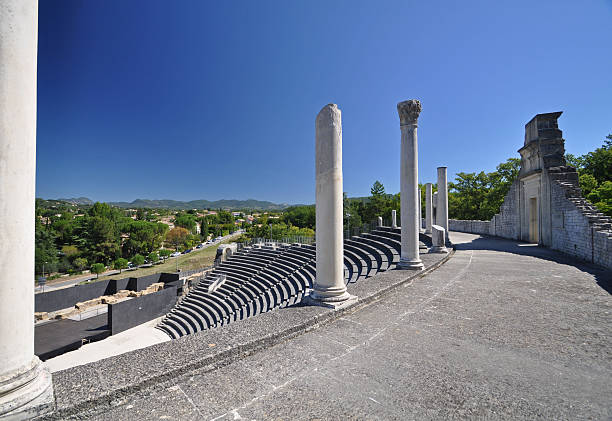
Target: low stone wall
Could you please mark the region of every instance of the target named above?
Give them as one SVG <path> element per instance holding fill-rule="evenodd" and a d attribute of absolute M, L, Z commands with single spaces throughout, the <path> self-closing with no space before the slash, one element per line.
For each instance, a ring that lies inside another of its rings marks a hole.
<path fill-rule="evenodd" d="M 493 225 L 490 221 L 466 220 L 459 220 L 449 219 L 449 230 L 453 231 L 489 235 L 495 235 L 491 233 Z"/>
<path fill-rule="evenodd" d="M 582 260 L 612 269 L 612 232 L 609 227 L 610 223 L 607 217 L 598 216 L 598 212 L 582 196 L 576 182 L 572 182 L 561 180 L 561 182 L 553 180 L 550 184 L 551 188 L 551 223 L 552 241 L 551 248 Z M 454 231 L 488 235 L 517 240 L 519 236 L 520 226 L 518 212 L 518 189 L 515 182 L 510 190 L 498 214 L 490 221 L 460 220 L 449 219 L 449 230 Z"/>

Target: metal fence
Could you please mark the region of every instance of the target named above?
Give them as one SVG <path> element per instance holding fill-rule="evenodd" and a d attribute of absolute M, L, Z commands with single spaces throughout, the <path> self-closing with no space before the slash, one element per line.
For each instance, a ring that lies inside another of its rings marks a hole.
<path fill-rule="evenodd" d="M 315 241 L 315 237 L 305 236 L 286 236 L 288 237 L 274 238 L 254 238 L 248 241 L 244 242 L 237 243 L 238 247 L 238 250 L 257 244 L 268 245 L 291 244 L 307 244 L 312 245 Z"/>

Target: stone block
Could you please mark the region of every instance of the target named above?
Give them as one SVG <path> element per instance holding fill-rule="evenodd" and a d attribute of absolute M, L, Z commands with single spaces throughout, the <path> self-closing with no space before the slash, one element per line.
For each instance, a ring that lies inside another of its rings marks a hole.
<path fill-rule="evenodd" d="M 448 253 L 448 249 L 445 246 L 445 240 L 446 236 L 445 229 L 438 225 L 432 225 L 432 242 L 433 246 L 429 250 L 430 253 Z"/>

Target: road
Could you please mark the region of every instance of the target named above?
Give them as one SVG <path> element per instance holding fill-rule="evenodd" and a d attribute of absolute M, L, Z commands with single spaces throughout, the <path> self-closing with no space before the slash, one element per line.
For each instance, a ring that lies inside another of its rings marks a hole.
<path fill-rule="evenodd" d="M 54 280 L 44 286 L 44 292 L 46 292 L 54 290 L 73 286 L 81 282 L 96 278 L 95 274 L 90 274 L 82 276 L 63 281 L 59 280 Z M 239 230 L 232 234 L 223 237 L 219 240 L 209 244 L 205 244 L 201 249 L 193 250 L 195 251 L 202 250 L 206 248 L 218 245 L 221 242 L 231 238 L 242 234 L 244 230 Z M 100 275 L 101 276 L 108 276 L 118 274 L 121 272 L 117 270 L 110 270 Z M 43 292 L 43 287 L 35 286 L 35 293 L 39 293 Z M 127 273 L 129 277 L 129 271 L 124 273 Z"/>
<path fill-rule="evenodd" d="M 612 299 L 610 293 L 610 273 L 575 261 L 550 250 L 512 241 L 452 232 L 451 238 L 458 245 L 455 255 L 436 271 L 368 306 L 337 321 L 213 371 L 206 367 L 173 380 L 142 395 L 127 397 L 121 405 L 93 417 L 97 420 L 129 419 L 133 421 L 155 419 L 203 420 L 330 419 L 414 420 L 441 419 L 610 419 L 612 415 L 612 333 Z"/>

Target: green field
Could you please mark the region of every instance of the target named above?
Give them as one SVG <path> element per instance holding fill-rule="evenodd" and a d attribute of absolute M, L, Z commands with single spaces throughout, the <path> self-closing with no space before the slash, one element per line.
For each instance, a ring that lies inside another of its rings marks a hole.
<path fill-rule="evenodd" d="M 177 264 L 179 269 L 183 271 L 205 267 L 213 264 L 217 249 L 219 245 L 232 242 L 232 238 L 213 245 L 202 249 L 193 251 L 187 254 L 182 254 L 178 257 L 169 257 L 164 263 L 145 268 L 140 268 L 136 270 L 125 270 L 120 274 L 100 276 L 97 280 L 93 278 L 92 283 L 100 280 L 125 278 L 130 277 L 140 277 L 157 273 L 164 272 L 171 273 L 176 272 Z"/>

